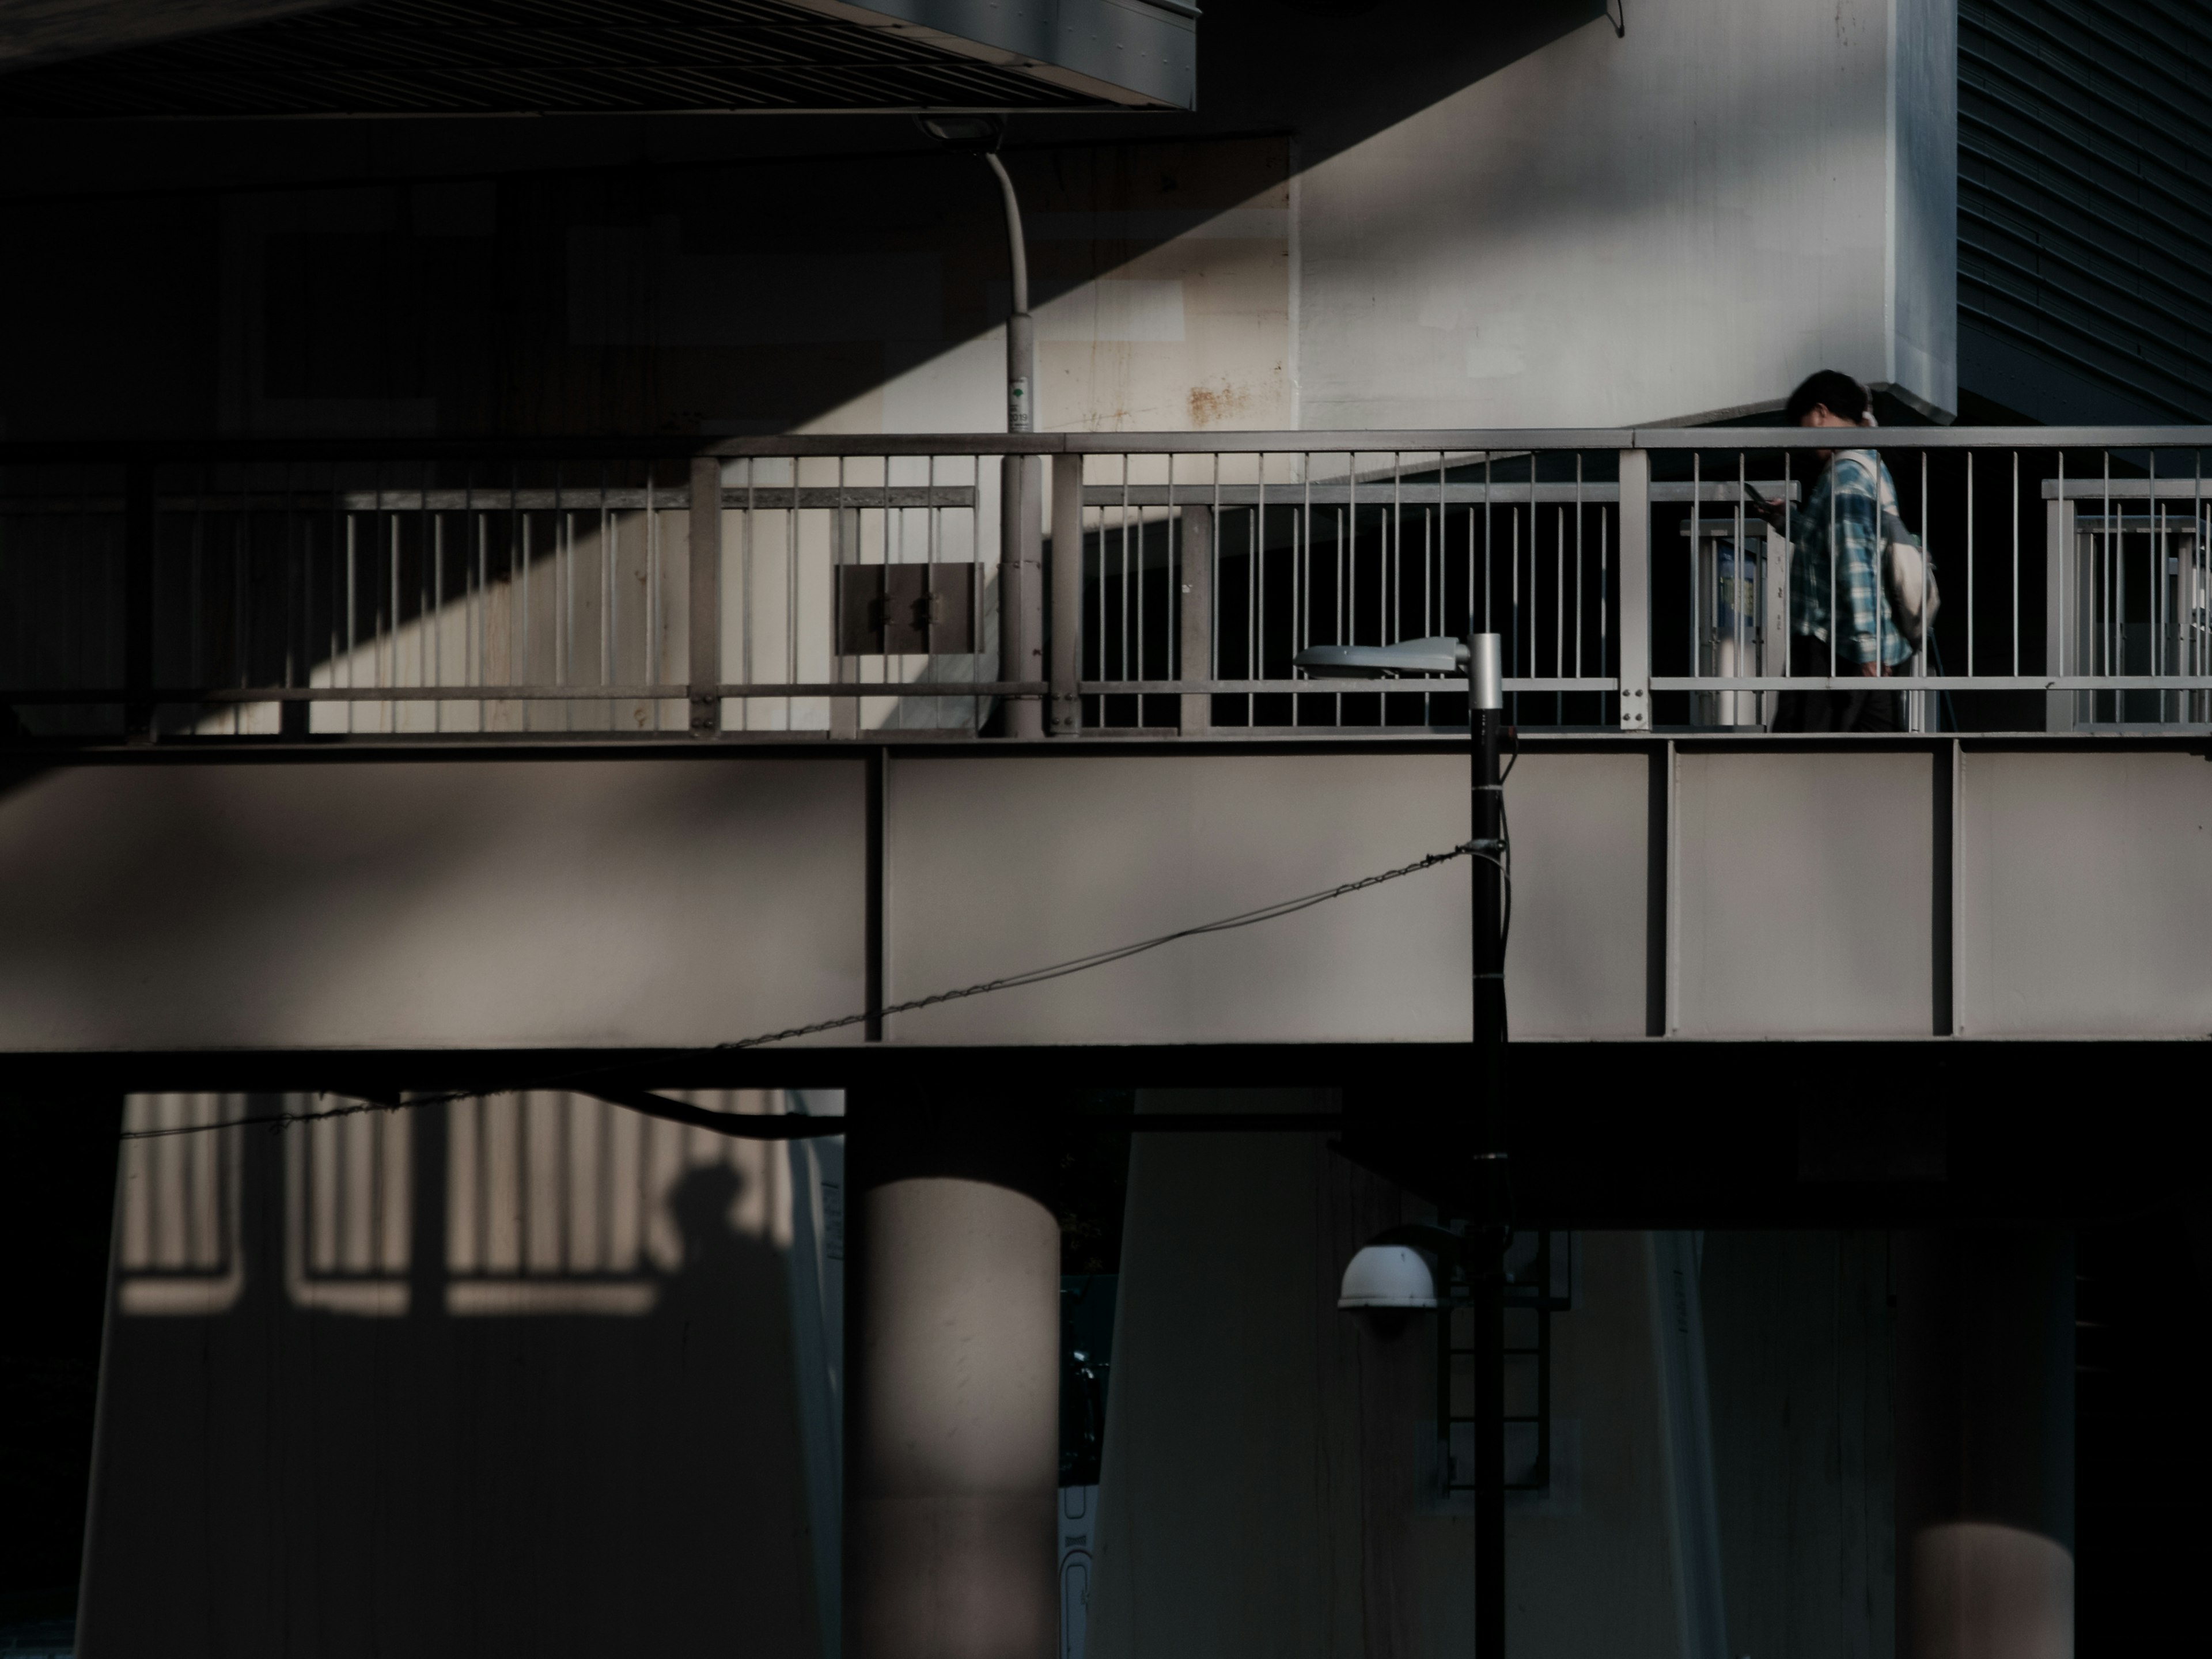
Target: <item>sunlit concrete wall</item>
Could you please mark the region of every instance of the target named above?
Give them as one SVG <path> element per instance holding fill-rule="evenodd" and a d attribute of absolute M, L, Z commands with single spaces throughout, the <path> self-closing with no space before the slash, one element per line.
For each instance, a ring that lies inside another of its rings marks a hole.
<path fill-rule="evenodd" d="M 104 765 L 23 775 L 0 797 L 0 1052 L 337 1047 L 460 1048 L 708 1044 L 857 1012 L 866 1006 L 867 827 L 863 758 L 754 754 L 673 760 Z M 1516 1039 L 2196 1036 L 2212 1027 L 2212 864 L 2200 855 L 2212 817 L 2212 770 L 2196 755 L 2062 744 L 2013 750 L 1785 753 L 1741 745 L 1524 753 L 1508 786 L 1516 906 L 1508 962 Z M 884 788 L 884 969 L 893 1001 L 971 985 L 1332 888 L 1452 848 L 1467 833 L 1466 759 L 1449 752 L 969 754 L 943 745 L 893 752 Z M 890 1041 L 925 1045 L 1114 1042 L 1465 1041 L 1468 866 L 1453 861 L 1255 927 L 1178 943 L 1089 972 L 891 1017 Z M 806 1041 L 858 1044 L 854 1026 Z"/>
<path fill-rule="evenodd" d="M 629 1650 L 834 1659 L 838 1500 L 835 1437 L 841 1242 L 823 1224 L 837 1213 L 836 1144 L 743 1142 L 637 1117 L 580 1096 L 539 1094 L 268 1127 L 207 1126 L 332 1105 L 314 1097 L 143 1096 L 128 1102 L 127 1128 L 183 1132 L 124 1144 L 79 1650 L 89 1656 L 467 1655 Z M 785 1110 L 782 1096 L 697 1096 L 714 1110 Z"/>
<path fill-rule="evenodd" d="M 1620 8 L 1322 160 L 1299 177 L 1301 420 L 1310 427 L 1620 425 L 1770 407 L 1811 369 L 1838 367 L 1942 412 L 1955 409 L 1955 10 L 1946 0 L 1843 0 L 1836 5 L 1747 4 L 1741 0 L 1626 0 L 1626 34 L 1614 33 Z M 1345 127 L 1352 112 L 1331 109 L 1316 125 Z"/>

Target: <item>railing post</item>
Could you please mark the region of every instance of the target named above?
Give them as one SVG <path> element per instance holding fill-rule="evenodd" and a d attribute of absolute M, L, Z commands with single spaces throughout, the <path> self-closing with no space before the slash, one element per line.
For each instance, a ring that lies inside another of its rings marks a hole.
<path fill-rule="evenodd" d="M 1042 457 L 1010 453 L 1001 458 L 1001 545 L 1000 595 L 1000 677 L 1006 682 L 1035 683 L 1043 678 L 1042 580 Z M 1002 735 L 1018 739 L 1043 736 L 1042 701 L 1036 695 L 1015 693 L 1003 696 Z"/>
<path fill-rule="evenodd" d="M 1648 732 L 1652 729 L 1651 690 L 1650 457 L 1648 452 L 1633 448 L 1619 451 L 1620 505 L 1619 569 L 1620 616 L 1619 646 L 1620 724 L 1624 732 Z"/>
<path fill-rule="evenodd" d="M 1076 736 L 1081 726 L 1079 685 L 1081 655 L 1083 454 L 1064 453 L 1053 457 L 1051 516 L 1049 667 L 1051 690 L 1050 731 L 1055 736 Z"/>
<path fill-rule="evenodd" d="M 1185 507 L 1182 516 L 1180 647 L 1176 677 L 1185 681 L 1212 679 L 1212 509 L 1209 507 Z M 1184 735 L 1206 732 L 1211 729 L 1211 693 L 1181 695 L 1179 728 Z"/>
<path fill-rule="evenodd" d="M 714 737 L 720 730 L 721 627 L 720 592 L 722 509 L 721 464 L 718 457 L 699 457 L 690 462 L 688 540 L 690 731 L 694 737 Z"/>

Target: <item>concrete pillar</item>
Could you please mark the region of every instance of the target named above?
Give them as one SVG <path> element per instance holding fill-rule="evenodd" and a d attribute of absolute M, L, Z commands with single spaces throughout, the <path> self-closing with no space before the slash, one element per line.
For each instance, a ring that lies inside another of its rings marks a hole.
<path fill-rule="evenodd" d="M 849 1094 L 847 1324 L 847 1481 L 844 1626 L 848 1659 L 1049 1659 L 1058 1627 L 1054 1517 L 1057 1473 L 1059 1227 L 1044 1200 L 1053 1161 L 1052 1123 L 1043 1107 L 999 1099 L 933 1100 L 909 1090 Z"/>
<path fill-rule="evenodd" d="M 2074 1650 L 2074 1267 L 2071 1234 L 2055 1231 L 1901 1233 L 1896 1241 L 1899 1659 L 2070 1659 Z"/>

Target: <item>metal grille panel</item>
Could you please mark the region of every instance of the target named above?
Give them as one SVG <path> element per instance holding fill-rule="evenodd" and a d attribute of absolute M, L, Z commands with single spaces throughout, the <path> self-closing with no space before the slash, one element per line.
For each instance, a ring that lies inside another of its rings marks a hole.
<path fill-rule="evenodd" d="M 1980 331 L 2047 367 L 2153 414 L 2200 419 L 2212 410 L 2212 207 L 2202 188 L 2212 156 L 2212 11 L 2170 0 L 1965 0 L 1960 9 L 1960 309 L 1962 329 Z"/>

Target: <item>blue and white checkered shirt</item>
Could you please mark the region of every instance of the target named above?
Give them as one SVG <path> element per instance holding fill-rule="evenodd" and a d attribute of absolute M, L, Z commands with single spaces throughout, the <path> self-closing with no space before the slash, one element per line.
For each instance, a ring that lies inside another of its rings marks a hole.
<path fill-rule="evenodd" d="M 1792 631 L 1825 642 L 1831 639 L 1831 616 L 1840 611 L 1833 650 L 1839 672 L 1877 659 L 1887 666 L 1903 663 L 1912 652 L 1890 617 L 1880 574 L 1881 493 L 1896 501 L 1894 483 L 1875 451 L 1861 449 L 1838 452 L 1818 478 L 1802 509 L 1790 512 L 1789 534 L 1793 545 L 1790 584 Z M 1832 584 L 1841 605 L 1831 605 Z"/>

